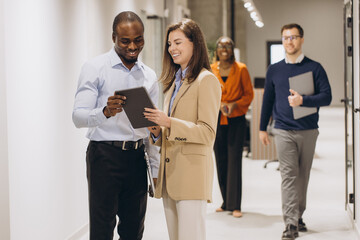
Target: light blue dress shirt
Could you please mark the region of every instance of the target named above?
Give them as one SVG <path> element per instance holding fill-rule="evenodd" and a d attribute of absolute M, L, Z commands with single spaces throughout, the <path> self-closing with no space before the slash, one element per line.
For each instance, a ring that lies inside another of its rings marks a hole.
<path fill-rule="evenodd" d="M 185 78 L 186 74 L 186 72 L 188 68 L 185 68 L 183 72 L 181 69 L 181 68 L 176 72 L 175 77 L 175 83 L 174 81 L 175 86 L 174 90 L 172 94 L 172 96 L 170 100 L 169 107 L 168 116 L 170 116 L 171 111 L 173 104 L 174 101 L 176 96 L 179 91 L 179 90 L 182 85 L 183 81 L 180 81 Z M 152 134 L 150 135 L 155 143 L 160 137 L 160 135 L 156 137 Z"/>
<path fill-rule="evenodd" d="M 159 148 L 150 144 L 148 140 L 148 136 L 149 132 L 147 128 L 134 129 L 131 124 L 124 111 L 117 114 L 114 117 L 106 118 L 103 113 L 103 109 L 107 104 L 107 100 L 109 96 L 114 95 L 115 90 L 119 90 L 144 86 L 147 90 L 154 104 L 157 105 L 158 101 L 159 91 L 157 80 L 155 72 L 140 61 L 137 61 L 130 71 L 126 66 L 125 66 L 113 48 L 109 52 L 94 58 L 90 60 L 83 65 L 79 79 L 72 116 L 75 126 L 79 128 L 88 128 L 87 136 L 90 140 L 99 141 L 136 141 L 140 139 L 144 139 L 145 145 L 150 158 L 153 176 L 157 176 L 159 161 Z"/>
<path fill-rule="evenodd" d="M 170 116 L 170 115 L 174 100 L 179 90 L 182 85 L 183 81 L 180 81 L 185 78 L 186 74 L 186 72 L 188 68 L 186 68 L 182 71 L 180 67 L 179 69 L 175 75 L 175 86 L 174 91 L 170 100 L 168 116 Z"/>

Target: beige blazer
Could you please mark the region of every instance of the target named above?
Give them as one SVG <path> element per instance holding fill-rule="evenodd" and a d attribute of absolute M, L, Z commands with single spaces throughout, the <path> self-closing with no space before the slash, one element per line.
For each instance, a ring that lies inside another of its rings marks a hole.
<path fill-rule="evenodd" d="M 174 200 L 206 200 L 210 202 L 212 198 L 213 175 L 214 169 L 212 156 L 221 99 L 221 87 L 218 80 L 210 71 L 203 69 L 194 82 L 190 83 L 185 79 L 173 103 L 170 115 L 171 121 L 171 129 L 162 127 L 161 137 L 155 142 L 150 136 L 150 142 L 156 145 L 160 146 L 161 157 L 159 171 L 155 193 L 156 198 L 162 198 L 163 187 L 165 186 L 169 196 Z M 166 92 L 164 100 L 164 112 L 168 114 L 170 100 L 176 84 L 173 84 L 170 89 Z"/>

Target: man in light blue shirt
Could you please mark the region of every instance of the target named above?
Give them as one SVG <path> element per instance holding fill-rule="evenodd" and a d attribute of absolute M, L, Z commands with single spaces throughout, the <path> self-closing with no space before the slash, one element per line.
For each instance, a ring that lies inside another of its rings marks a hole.
<path fill-rule="evenodd" d="M 108 52 L 86 62 L 82 68 L 76 93 L 73 114 L 73 122 L 77 128 L 88 128 L 87 136 L 90 140 L 86 155 L 87 167 L 87 174 L 89 193 L 90 229 L 90 240 L 112 240 L 117 215 L 120 219 L 117 229 L 122 240 L 133 240 L 142 239 L 147 199 L 147 186 L 146 163 L 144 159 L 144 148 L 150 157 L 150 163 L 153 177 L 158 175 L 159 151 L 158 147 L 149 144 L 147 128 L 134 129 L 122 108 L 127 99 L 123 96 L 114 94 L 114 91 L 143 86 L 147 89 L 153 102 L 157 104 L 159 92 L 156 75 L 154 71 L 137 59 L 144 45 L 144 26 L 141 20 L 135 13 L 127 11 L 121 13 L 115 17 L 113 25 L 113 36 L 114 48 Z"/>

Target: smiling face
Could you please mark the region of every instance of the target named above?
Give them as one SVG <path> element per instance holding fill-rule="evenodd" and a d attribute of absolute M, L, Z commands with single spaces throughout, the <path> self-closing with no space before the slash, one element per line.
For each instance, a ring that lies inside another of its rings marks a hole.
<path fill-rule="evenodd" d="M 189 62 L 193 55 L 193 44 L 185 35 L 182 30 L 178 29 L 175 30 L 170 32 L 168 38 L 168 51 L 172 58 L 174 63 L 180 65 L 182 70 L 183 70 L 187 67 Z"/>
<path fill-rule="evenodd" d="M 144 37 L 143 35 L 144 31 L 143 27 L 140 22 L 136 21 L 131 22 L 125 22 L 119 23 L 116 27 L 116 33 L 113 34 L 112 38 L 115 45 L 115 50 L 118 55 L 121 59 L 124 65 L 130 69 L 133 67 L 138 58 L 138 56 L 143 48 L 144 44 Z"/>
<path fill-rule="evenodd" d="M 282 43 L 284 47 L 286 54 L 292 56 L 297 56 L 301 54 L 302 50 L 302 45 L 304 42 L 304 38 L 301 36 L 300 35 L 299 30 L 296 28 L 292 28 L 290 29 L 284 29 L 282 33 Z"/>
<path fill-rule="evenodd" d="M 233 50 L 233 46 L 230 39 L 224 38 L 222 38 L 218 43 L 216 49 L 216 54 L 220 61 L 232 61 L 234 55 Z"/>

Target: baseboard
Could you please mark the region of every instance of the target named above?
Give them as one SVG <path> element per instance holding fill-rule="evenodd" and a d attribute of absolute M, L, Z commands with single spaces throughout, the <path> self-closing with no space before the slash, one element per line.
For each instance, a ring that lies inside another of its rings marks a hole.
<path fill-rule="evenodd" d="M 356 239 L 354 240 L 360 240 L 360 230 L 359 228 L 355 222 L 355 220 L 353 218 L 353 212 L 349 209 L 352 209 L 348 206 L 347 205 L 346 210 L 347 212 L 349 217 L 348 219 L 351 226 L 353 228 L 356 235 Z"/>
<path fill-rule="evenodd" d="M 354 228 L 356 235 L 356 240 L 360 240 L 360 230 L 356 224 L 354 224 Z"/>
<path fill-rule="evenodd" d="M 85 237 L 89 236 L 88 235 L 89 229 L 89 225 L 88 223 L 86 224 L 80 228 L 74 233 L 69 236 L 69 237 L 65 239 L 67 240 L 85 240 Z"/>

